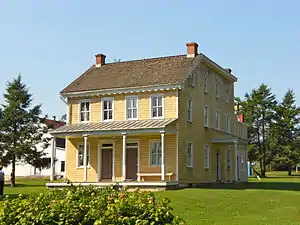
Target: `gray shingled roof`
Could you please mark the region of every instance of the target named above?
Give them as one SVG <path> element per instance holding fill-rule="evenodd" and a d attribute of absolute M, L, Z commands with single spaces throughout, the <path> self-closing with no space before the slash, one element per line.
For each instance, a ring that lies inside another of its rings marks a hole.
<path fill-rule="evenodd" d="M 128 130 L 145 129 L 156 129 L 163 128 L 175 121 L 178 119 L 153 119 L 151 120 L 140 120 L 118 121 L 109 122 L 87 123 L 81 123 L 69 125 L 66 125 L 50 132 L 52 133 L 51 134 L 74 133 L 81 132 L 86 132 L 107 131 L 124 131 Z"/>
<path fill-rule="evenodd" d="M 193 61 L 199 58 L 201 54 L 193 58 L 189 58 L 185 55 L 172 56 L 156 58 L 128 61 L 112 63 L 108 63 L 100 67 L 93 66 L 91 67 L 69 85 L 60 92 L 65 93 L 84 91 L 101 90 L 119 88 L 161 85 L 170 85 L 179 84 L 185 80 L 188 74 L 186 72 L 191 66 Z"/>

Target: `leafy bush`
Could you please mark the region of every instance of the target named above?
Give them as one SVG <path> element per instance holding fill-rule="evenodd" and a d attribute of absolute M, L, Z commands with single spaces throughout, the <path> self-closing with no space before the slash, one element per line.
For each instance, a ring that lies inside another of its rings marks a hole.
<path fill-rule="evenodd" d="M 9 225 L 13 224 L 17 225 L 34 224 L 34 225 L 51 224 L 67 225 L 72 224 L 86 225 L 131 224 L 151 225 L 162 224 L 182 224 L 182 220 L 173 215 L 168 199 L 157 200 L 153 193 L 136 191 L 132 192 L 121 191 L 117 191 L 112 188 L 105 189 L 95 188 L 96 187 L 73 187 L 62 190 L 54 190 L 27 197 L 21 195 L 17 198 L 13 199 L 5 199 L 0 214 L 0 225 Z"/>

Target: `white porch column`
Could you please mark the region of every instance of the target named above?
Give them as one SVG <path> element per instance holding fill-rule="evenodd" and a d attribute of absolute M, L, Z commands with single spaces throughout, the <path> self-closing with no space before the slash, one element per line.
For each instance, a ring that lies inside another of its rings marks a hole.
<path fill-rule="evenodd" d="M 165 132 L 163 131 L 161 131 L 161 180 L 164 181 L 165 181 Z"/>
<path fill-rule="evenodd" d="M 123 140 L 122 151 L 122 180 L 125 181 L 126 179 L 126 133 L 122 133 Z"/>
<path fill-rule="evenodd" d="M 84 137 L 84 153 L 83 155 L 84 159 L 83 157 L 84 171 L 84 182 L 87 182 L 88 176 L 87 171 L 88 173 L 87 166 L 87 151 L 88 145 L 87 140 L 88 136 L 86 135 L 82 136 Z"/>
<path fill-rule="evenodd" d="M 55 160 L 56 156 L 55 158 L 56 152 L 56 137 L 52 137 L 51 139 L 53 140 L 51 140 L 52 144 L 51 159 L 51 164 L 50 179 L 52 182 L 55 178 Z"/>
<path fill-rule="evenodd" d="M 238 179 L 238 163 L 239 163 L 237 159 L 238 153 L 238 146 L 236 141 L 234 144 L 234 149 L 235 155 L 234 153 L 235 159 L 234 163 L 235 161 L 235 180 L 237 183 Z"/>

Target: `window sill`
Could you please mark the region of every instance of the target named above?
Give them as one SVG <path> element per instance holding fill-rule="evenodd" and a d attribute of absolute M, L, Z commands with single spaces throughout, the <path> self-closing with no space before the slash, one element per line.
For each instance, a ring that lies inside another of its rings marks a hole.
<path fill-rule="evenodd" d="M 208 167 L 203 168 L 206 170 L 207 170 L 211 169 Z"/>
<path fill-rule="evenodd" d="M 148 166 L 152 168 L 156 167 L 160 168 L 162 166 L 160 165 L 150 165 Z"/>
<path fill-rule="evenodd" d="M 164 119 L 164 117 L 151 117 L 151 119 Z"/>
<path fill-rule="evenodd" d="M 188 123 L 192 124 L 192 120 L 187 120 Z"/>
<path fill-rule="evenodd" d="M 186 165 L 188 166 L 185 167 L 192 169 L 193 169 L 193 166 Z"/>
<path fill-rule="evenodd" d="M 79 121 L 79 123 L 90 123 L 92 121 L 88 120 L 90 121 Z"/>
<path fill-rule="evenodd" d="M 204 126 L 205 128 L 209 128 L 208 124 L 205 124 Z"/>
<path fill-rule="evenodd" d="M 204 90 L 204 94 L 208 94 L 208 91 L 206 90 Z"/>
<path fill-rule="evenodd" d="M 77 169 L 84 169 L 84 166 L 76 166 Z M 90 165 L 88 165 L 87 168 L 90 169 Z"/>
<path fill-rule="evenodd" d="M 103 120 L 100 122 L 113 122 L 115 120 L 111 119 L 109 120 Z"/>

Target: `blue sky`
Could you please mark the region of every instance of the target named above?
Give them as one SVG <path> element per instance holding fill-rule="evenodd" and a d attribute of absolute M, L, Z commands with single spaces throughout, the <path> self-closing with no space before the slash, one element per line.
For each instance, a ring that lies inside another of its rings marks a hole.
<path fill-rule="evenodd" d="M 297 90 L 300 80 L 298 65 L 300 61 L 300 16 L 299 12 L 300 1 L 294 0 L 285 1 L 257 0 L 248 1 L 242 0 L 196 1 L 163 1 L 159 0 L 145 1 L 83 1 L 79 0 L 21 1 L 0 1 L 0 84 L 1 102 L 6 83 L 20 72 L 33 95 L 35 104 L 42 103 L 44 114 L 60 116 L 64 114 L 66 107 L 59 97 L 59 91 L 89 67 L 95 61 L 94 56 L 97 52 L 107 55 L 107 62 L 116 59 L 126 60 L 169 55 L 186 54 L 185 42 L 196 41 L 199 45 L 199 50 L 222 66 L 232 68 L 233 72 L 239 79 L 235 91 L 236 96 L 242 96 L 263 82 L 269 85 L 280 99 L 289 87 L 295 90 L 297 98 L 297 103 L 300 103 L 300 89 Z"/>

